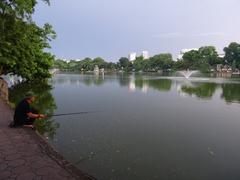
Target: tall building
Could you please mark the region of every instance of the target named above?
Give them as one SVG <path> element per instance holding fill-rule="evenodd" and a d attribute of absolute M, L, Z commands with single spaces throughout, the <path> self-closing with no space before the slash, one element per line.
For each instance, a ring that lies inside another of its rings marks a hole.
<path fill-rule="evenodd" d="M 149 59 L 149 55 L 148 51 L 142 51 L 143 60 L 144 59 Z"/>
<path fill-rule="evenodd" d="M 129 61 L 133 61 L 136 60 L 137 54 L 136 52 L 131 52 L 133 53 L 130 53 L 128 57 Z"/>

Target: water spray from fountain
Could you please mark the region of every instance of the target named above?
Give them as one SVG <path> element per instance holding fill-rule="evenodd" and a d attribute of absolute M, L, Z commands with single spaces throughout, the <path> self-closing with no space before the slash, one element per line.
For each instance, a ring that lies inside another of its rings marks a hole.
<path fill-rule="evenodd" d="M 177 71 L 187 79 L 189 79 L 191 75 L 195 74 L 196 73 L 200 71 L 194 70 L 190 70 L 189 69 L 182 71 Z"/>

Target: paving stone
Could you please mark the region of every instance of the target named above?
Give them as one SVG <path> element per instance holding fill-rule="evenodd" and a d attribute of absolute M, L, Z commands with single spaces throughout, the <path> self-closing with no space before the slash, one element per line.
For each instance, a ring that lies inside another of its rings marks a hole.
<path fill-rule="evenodd" d="M 19 154 L 14 153 L 16 154 L 7 155 L 5 158 L 5 160 L 9 161 L 21 158 L 21 155 Z"/>
<path fill-rule="evenodd" d="M 0 172 L 4 171 L 8 166 L 6 165 L 8 164 L 0 163 Z"/>
<path fill-rule="evenodd" d="M 31 167 L 36 169 L 40 169 L 40 168 L 48 166 L 47 165 L 47 163 L 46 162 L 41 160 L 42 161 L 33 162 L 31 163 Z"/>
<path fill-rule="evenodd" d="M 25 164 L 25 161 L 22 159 L 17 159 L 13 161 L 11 161 L 7 164 L 12 167 L 17 167 Z"/>
<path fill-rule="evenodd" d="M 5 179 L 10 177 L 11 176 L 11 172 L 9 171 L 4 171 L 6 172 L 1 172 L 0 175 L 0 179 Z"/>
<path fill-rule="evenodd" d="M 36 176 L 36 175 L 30 172 L 26 172 L 28 173 L 23 173 L 16 178 L 18 180 L 33 180 Z"/>
<path fill-rule="evenodd" d="M 43 168 L 39 168 L 35 173 L 38 175 L 47 175 L 55 173 L 54 169 L 53 168 L 45 167 L 41 167 Z"/>
<path fill-rule="evenodd" d="M 10 178 L 14 179 L 18 176 L 16 174 L 11 174 Z"/>
<path fill-rule="evenodd" d="M 13 169 L 14 173 L 18 174 L 27 173 L 25 172 L 30 172 L 33 170 L 28 166 L 21 166 L 17 167 Z"/>
<path fill-rule="evenodd" d="M 45 180 L 47 179 L 40 176 L 36 176 L 35 178 L 34 176 L 34 180 Z"/>
<path fill-rule="evenodd" d="M 65 171 L 59 171 L 58 174 L 63 177 L 69 177 L 69 173 L 68 173 Z"/>
<path fill-rule="evenodd" d="M 17 151 L 14 149 L 9 149 L 3 152 L 2 153 L 2 154 L 7 155 L 17 154 Z"/>

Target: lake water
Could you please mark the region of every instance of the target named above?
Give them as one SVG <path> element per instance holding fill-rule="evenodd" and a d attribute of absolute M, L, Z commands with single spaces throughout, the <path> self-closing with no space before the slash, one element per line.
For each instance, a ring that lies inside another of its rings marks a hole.
<path fill-rule="evenodd" d="M 186 79 L 181 77 L 167 77 L 152 75 L 92 75 L 70 74 L 58 74 L 48 82 L 53 86 L 51 92 L 56 104 L 55 114 L 62 113 L 85 111 L 100 111 L 95 113 L 67 116 L 52 117 L 54 121 L 60 124 L 55 136 L 48 141 L 67 159 L 82 170 L 101 180 L 175 180 L 236 180 L 240 179 L 240 120 L 239 116 L 240 108 L 240 79 L 200 77 Z"/>

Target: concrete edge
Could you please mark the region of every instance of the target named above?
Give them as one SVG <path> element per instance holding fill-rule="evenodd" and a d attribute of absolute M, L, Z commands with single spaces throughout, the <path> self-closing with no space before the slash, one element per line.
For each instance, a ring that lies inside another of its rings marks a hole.
<path fill-rule="evenodd" d="M 98 179 L 88 174 L 83 172 L 68 161 L 47 141 L 38 131 L 32 131 L 34 130 L 24 128 L 24 129 L 27 133 L 31 135 L 32 138 L 38 142 L 38 144 L 43 152 L 56 162 L 59 165 L 77 179 L 96 180 Z"/>

